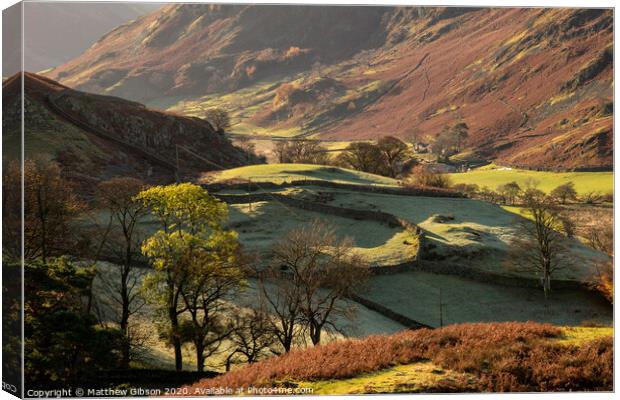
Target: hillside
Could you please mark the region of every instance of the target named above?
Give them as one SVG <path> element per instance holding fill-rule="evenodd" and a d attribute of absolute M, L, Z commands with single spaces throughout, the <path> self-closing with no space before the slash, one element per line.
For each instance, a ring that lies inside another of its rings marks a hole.
<path fill-rule="evenodd" d="M 26 73 L 24 82 L 25 96 L 25 155 L 30 158 L 41 155 L 47 155 L 59 162 L 74 179 L 88 181 L 123 175 L 136 176 L 153 182 L 171 182 L 178 170 L 179 175 L 190 177 L 204 171 L 242 165 L 247 159 L 245 153 L 235 147 L 224 137 L 214 131 L 210 124 L 202 120 L 149 109 L 141 104 L 114 97 L 95 95 L 73 90 L 61 84 L 35 74 Z M 17 74 L 3 82 L 3 130 L 4 160 L 16 158 L 20 149 L 21 99 L 21 75 Z M 175 160 L 177 144 L 180 150 L 178 166 Z"/>
<path fill-rule="evenodd" d="M 190 395 L 205 395 L 219 388 L 232 388 L 247 394 L 362 394 L 366 393 L 517 392 L 611 390 L 613 385 L 613 342 L 611 329 L 565 329 L 547 324 L 525 323 L 484 323 L 447 326 L 442 329 L 407 331 L 388 336 L 372 336 L 365 339 L 334 343 L 291 352 L 282 356 L 246 366 L 214 378 L 201 380 L 193 385 L 181 388 L 178 393 Z"/>
<path fill-rule="evenodd" d="M 271 259 L 273 244 L 293 228 L 317 219 L 332 223 L 339 235 L 351 237 L 354 251 L 366 258 L 375 274 L 358 294 L 365 305 L 380 313 L 386 310 L 399 315 L 395 320 L 402 323 L 401 317 L 413 322 L 435 327 L 448 323 L 506 321 L 534 321 L 565 325 L 582 325 L 586 320 L 607 326 L 611 320 L 610 304 L 588 288 L 594 278 L 596 261 L 606 259 L 603 254 L 584 245 L 574 238 L 564 238 L 573 258 L 584 261 L 554 273 L 553 296 L 545 300 L 537 274 L 512 268 L 507 263 L 511 246 L 518 234 L 517 222 L 520 217 L 499 206 L 478 200 L 454 197 L 450 191 L 405 189 L 387 181 L 380 181 L 372 174 L 358 175 L 338 168 L 292 164 L 269 164 L 260 166 L 250 166 L 209 173 L 204 179 L 203 187 L 229 205 L 231 228 L 238 232 L 240 241 L 247 251 L 257 257 L 261 265 Z M 441 315 L 437 303 L 442 302 Z"/>
<path fill-rule="evenodd" d="M 99 93 L 112 94 L 167 107 L 180 112 L 197 115 L 207 106 L 222 106 L 232 111 L 235 132 L 287 135 L 312 135 L 326 138 L 348 140 L 375 138 L 389 134 L 407 137 L 414 130 L 421 136 L 438 134 L 444 125 L 464 121 L 470 126 L 469 148 L 480 156 L 505 164 L 547 168 L 610 167 L 612 163 L 612 79 L 613 61 L 612 38 L 613 19 L 611 10 L 595 9 L 426 8 L 170 5 L 110 32 L 79 57 L 49 72 L 48 76 L 70 86 Z"/>

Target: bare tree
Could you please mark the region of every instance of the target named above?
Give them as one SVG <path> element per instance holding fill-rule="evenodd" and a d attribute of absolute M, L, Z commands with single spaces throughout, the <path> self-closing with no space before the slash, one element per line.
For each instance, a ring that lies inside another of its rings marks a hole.
<path fill-rule="evenodd" d="M 451 127 L 451 131 L 453 136 L 456 143 L 455 151 L 459 153 L 462 149 L 462 145 L 464 141 L 468 138 L 469 134 L 469 129 L 468 125 L 464 122 L 460 122 Z"/>
<path fill-rule="evenodd" d="M 567 183 L 560 185 L 551 191 L 550 195 L 558 200 L 562 204 L 566 204 L 567 200 L 577 200 L 577 193 L 574 187 L 574 182 L 567 182 Z"/>
<path fill-rule="evenodd" d="M 412 171 L 406 182 L 406 185 L 429 187 L 443 188 L 447 188 L 451 186 L 451 181 L 450 177 L 446 174 L 439 173 L 432 170 L 426 165 L 417 165 Z"/>
<path fill-rule="evenodd" d="M 301 309 L 301 288 L 287 275 L 285 266 L 271 266 L 259 274 L 259 286 L 260 292 L 266 303 L 272 316 L 269 320 L 270 328 L 284 352 L 289 352 L 292 348 L 294 341 L 300 330 Z"/>
<path fill-rule="evenodd" d="M 252 140 L 247 136 L 238 136 L 236 139 L 237 144 L 244 152 L 248 161 L 252 160 L 252 159 L 255 155 L 255 150 L 256 146 L 254 142 L 250 141 Z"/>
<path fill-rule="evenodd" d="M 521 192 L 521 187 L 515 181 L 500 185 L 497 188 L 497 192 L 504 198 L 504 203 L 513 204 L 518 197 Z"/>
<path fill-rule="evenodd" d="M 547 299 L 551 289 L 551 281 L 553 274 L 560 270 L 568 268 L 572 265 L 574 256 L 569 251 L 566 245 L 566 239 L 561 230 L 563 226 L 563 217 L 558 206 L 551 197 L 546 195 L 538 189 L 528 188 L 522 196 L 523 210 L 530 219 L 520 218 L 518 222 L 518 235 L 512 243 L 508 258 L 508 265 L 517 270 L 534 273 L 540 277 L 545 296 Z"/>
<path fill-rule="evenodd" d="M 23 174 L 19 162 L 8 163 L 3 172 L 3 233 L 5 237 L 3 244 L 3 251 L 7 256 L 17 259 L 21 258 L 21 234 L 24 229 L 24 256 L 26 260 L 40 259 L 45 262 L 49 257 L 75 252 L 78 238 L 70 227 L 70 221 L 84 211 L 85 206 L 77 197 L 68 181 L 62 176 L 60 168 L 56 163 L 45 158 L 25 159 Z M 24 213 L 22 222 L 21 208 L 22 178 L 23 176 L 23 201 Z"/>
<path fill-rule="evenodd" d="M 439 134 L 431 143 L 431 151 L 437 158 L 437 162 L 445 162 L 449 161 L 449 157 L 454 153 L 454 149 L 457 145 L 455 137 L 450 127 L 446 125 Z"/>
<path fill-rule="evenodd" d="M 596 272 L 592 286 L 601 293 L 611 302 L 613 302 L 614 292 L 614 265 L 613 261 L 614 253 L 614 233 L 613 220 L 610 218 L 597 218 L 593 224 L 584 229 L 584 236 L 589 246 L 608 255 L 608 259 L 595 262 L 594 265 Z"/>
<path fill-rule="evenodd" d="M 97 203 L 108 212 L 114 228 L 106 231 L 104 239 L 105 253 L 108 258 L 118 266 L 118 274 L 99 274 L 100 279 L 106 287 L 105 295 L 109 299 L 113 309 L 118 310 L 118 322 L 121 330 L 127 339 L 123 345 L 121 359 L 121 368 L 128 368 L 129 366 L 132 339 L 130 334 L 129 325 L 130 317 L 141 309 L 146 302 L 141 298 L 139 289 L 142 271 L 136 264 L 136 259 L 140 258 L 140 246 L 141 236 L 139 230 L 139 224 L 147 213 L 143 204 L 135 199 L 136 195 L 146 187 L 145 183 L 135 178 L 125 177 L 112 179 L 100 183 L 97 188 L 96 195 Z"/>
<path fill-rule="evenodd" d="M 204 117 L 217 131 L 222 133 L 230 127 L 230 117 L 227 111 L 223 109 L 219 108 L 209 108 L 204 113 Z"/>
<path fill-rule="evenodd" d="M 274 260 L 284 276 L 286 290 L 296 307 L 298 320 L 307 332 L 313 344 L 319 344 L 325 328 L 340 331 L 339 321 L 343 318 L 353 318 L 353 308 L 347 307 L 345 301 L 354 290 L 358 290 L 364 283 L 369 273 L 367 262 L 353 251 L 353 241 L 349 238 L 339 238 L 334 228 L 320 221 L 316 220 L 311 223 L 293 230 L 274 246 Z M 295 330 L 291 328 L 290 333 L 294 334 Z"/>
<path fill-rule="evenodd" d="M 295 163 L 318 164 L 327 164 L 328 156 L 324 147 L 317 140 L 303 139 L 299 140 L 277 141 L 274 150 L 279 163 Z"/>
<path fill-rule="evenodd" d="M 231 352 L 227 358 L 226 363 L 226 370 L 228 371 L 232 362 L 238 357 L 242 358 L 241 362 L 254 363 L 266 354 L 274 353 L 273 347 L 277 340 L 272 330 L 271 319 L 263 304 L 248 310 L 238 310 L 234 318 L 234 322 L 235 328 L 228 339 L 232 343 Z"/>
<path fill-rule="evenodd" d="M 367 142 L 353 142 L 346 147 L 337 158 L 338 163 L 342 166 L 360 171 L 384 175 L 388 175 L 388 173 L 381 149 L 376 144 Z"/>

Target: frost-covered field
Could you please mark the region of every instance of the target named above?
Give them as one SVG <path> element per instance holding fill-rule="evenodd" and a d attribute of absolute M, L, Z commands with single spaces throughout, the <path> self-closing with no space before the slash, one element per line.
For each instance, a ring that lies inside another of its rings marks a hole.
<path fill-rule="evenodd" d="M 440 326 L 440 290 L 441 297 L 443 324 L 448 324 L 465 322 L 520 321 L 547 322 L 560 325 L 582 325 L 589 322 L 594 322 L 607 325 L 612 323 L 612 308 L 609 303 L 583 290 L 553 290 L 549 299 L 545 299 L 542 289 L 530 288 L 509 287 L 479 282 L 448 275 L 442 275 L 416 271 L 392 275 L 376 276 L 372 278 L 370 287 L 364 294 L 368 298 L 410 318 L 432 326 Z"/>

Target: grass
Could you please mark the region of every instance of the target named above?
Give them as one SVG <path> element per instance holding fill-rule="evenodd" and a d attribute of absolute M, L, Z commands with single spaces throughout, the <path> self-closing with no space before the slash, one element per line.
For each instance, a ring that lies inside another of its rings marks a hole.
<path fill-rule="evenodd" d="M 541 288 L 527 288 L 497 285 L 493 282 L 480 282 L 451 275 L 436 274 L 420 271 L 410 271 L 398 274 L 374 276 L 363 293 L 365 297 L 394 311 L 425 324 L 436 327 L 440 325 L 440 290 L 441 292 L 441 318 L 445 324 L 473 322 L 514 321 L 533 321 L 550 323 L 565 326 L 579 326 L 589 321 L 609 327 L 613 322 L 611 305 L 588 291 L 572 289 L 555 289 L 552 281 L 552 292 L 549 299 L 545 299 Z"/>
<path fill-rule="evenodd" d="M 393 214 L 417 224 L 427 232 L 426 238 L 434 247 L 432 252 L 444 258 L 444 262 L 456 264 L 464 262 L 474 268 L 500 274 L 532 276 L 528 273 L 508 270 L 504 267 L 504 259 L 511 242 L 518 233 L 513 210 L 508 211 L 499 206 L 478 200 L 413 196 L 408 197 L 370 193 L 350 192 L 343 190 L 329 190 L 334 195 L 330 205 L 361 209 L 378 210 Z M 578 268 L 559 271 L 557 278 L 587 281 L 591 279 L 592 271 L 587 260 L 603 257 L 601 253 L 583 245 L 576 239 L 567 239 L 574 254 L 584 259 Z M 437 214 L 452 218 L 444 222 L 438 222 Z"/>
<path fill-rule="evenodd" d="M 603 194 L 613 193 L 613 172 L 556 172 L 534 171 L 506 168 L 491 164 L 465 173 L 456 173 L 448 174 L 455 184 L 463 183 L 476 184 L 480 187 L 488 186 L 487 187 L 494 190 L 500 185 L 514 181 L 524 188 L 529 179 L 539 182 L 539 189 L 548 192 L 560 185 L 570 182 L 574 183 L 576 191 L 580 194 L 584 194 L 590 192 L 599 192 Z"/>
<path fill-rule="evenodd" d="M 386 393 L 404 393 L 434 391 L 437 386 L 445 385 L 453 381 L 474 381 L 474 377 L 468 374 L 443 369 L 431 362 L 419 362 L 411 364 L 400 365 L 373 373 L 362 374 L 353 378 L 338 380 L 329 380 L 313 382 L 300 382 L 298 386 L 311 388 L 314 394 L 338 395 L 353 394 Z"/>
<path fill-rule="evenodd" d="M 391 228 L 373 221 L 362 221 L 334 216 L 328 216 L 283 205 L 275 201 L 253 203 L 252 205 L 242 204 L 230 206 L 230 226 L 237 231 L 241 242 L 247 249 L 260 255 L 262 261 L 268 261 L 272 246 L 276 240 L 282 237 L 289 231 L 314 219 L 323 219 L 334 226 L 338 235 L 351 237 L 354 241 L 355 245 L 354 251 L 366 257 L 371 264 L 377 266 L 398 264 L 413 259 L 417 250 L 417 237 L 399 228 Z"/>
<path fill-rule="evenodd" d="M 50 155 L 54 158 L 63 153 L 72 157 L 72 168 L 79 172 L 92 170 L 95 166 L 92 161 L 105 160 L 107 156 L 101 148 L 94 144 L 82 130 L 57 118 L 41 105 L 32 101 L 33 115 L 39 115 L 42 121 L 32 122 L 26 121 L 25 125 L 24 146 L 24 152 L 27 158 L 33 158 L 39 155 Z M 21 153 L 21 136 L 18 129 L 7 129 L 2 138 L 2 144 L 4 151 L 5 159 L 17 159 Z"/>
<path fill-rule="evenodd" d="M 381 176 L 347 169 L 320 165 L 304 164 L 259 164 L 216 172 L 210 175 L 216 181 L 221 181 L 239 179 L 250 180 L 254 182 L 272 182 L 277 183 L 288 182 L 296 180 L 323 180 L 341 183 L 396 186 L 396 180 Z"/>
<path fill-rule="evenodd" d="M 212 379 L 201 380 L 190 388 L 229 387 L 233 388 L 291 386 L 310 386 L 330 394 L 339 392 L 374 393 L 377 389 L 388 391 L 415 391 L 417 385 L 432 384 L 423 389 L 427 391 L 540 391 L 611 390 L 613 379 L 613 341 L 608 337 L 587 341 L 580 345 L 562 344 L 556 340 L 564 335 L 562 328 L 546 324 L 508 323 L 468 324 L 452 325 L 441 329 L 408 331 L 389 336 L 372 336 L 365 339 L 331 343 L 290 353 L 238 369 Z M 429 374 L 444 372 L 452 377 L 452 381 L 434 380 Z"/>
<path fill-rule="evenodd" d="M 563 335 L 557 339 L 557 342 L 565 345 L 574 345 L 581 346 L 590 341 L 614 336 L 614 331 L 612 326 L 573 326 L 571 327 L 563 327 Z"/>

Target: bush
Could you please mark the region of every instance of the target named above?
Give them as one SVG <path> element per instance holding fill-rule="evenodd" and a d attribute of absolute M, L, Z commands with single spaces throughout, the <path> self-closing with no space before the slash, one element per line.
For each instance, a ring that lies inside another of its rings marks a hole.
<path fill-rule="evenodd" d="M 428 167 L 423 165 L 419 165 L 413 169 L 408 182 L 414 185 L 419 186 L 441 188 L 449 188 L 451 185 L 451 180 L 447 174 L 438 173 L 433 171 Z"/>
<path fill-rule="evenodd" d="M 577 200 L 577 193 L 574 186 L 574 182 L 568 182 L 568 183 L 560 185 L 554 189 L 550 192 L 550 196 L 554 198 L 561 203 L 564 204 L 569 200 Z"/>
<path fill-rule="evenodd" d="M 479 191 L 480 190 L 478 185 L 476 184 L 471 184 L 462 183 L 458 184 L 452 185 L 452 189 L 463 194 L 464 196 L 469 197 L 474 197 Z"/>

